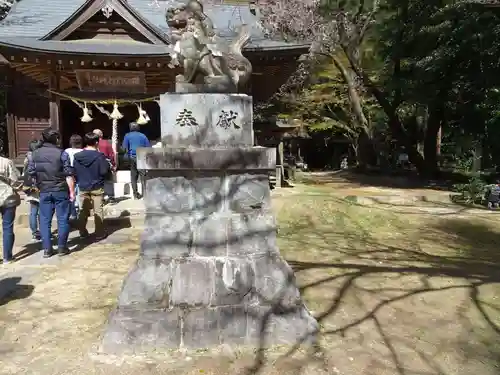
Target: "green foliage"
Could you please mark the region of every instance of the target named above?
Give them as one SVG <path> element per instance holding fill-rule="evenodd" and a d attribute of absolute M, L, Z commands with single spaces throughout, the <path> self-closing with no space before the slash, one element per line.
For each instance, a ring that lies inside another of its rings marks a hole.
<path fill-rule="evenodd" d="M 437 130 L 441 129 L 442 143 L 458 144 L 464 139 L 482 147 L 481 167 L 500 167 L 500 44 L 500 7 L 486 7 L 479 3 L 451 0 L 383 0 L 361 44 L 354 46 L 356 60 L 345 58 L 352 45 L 343 43 L 340 34 L 336 47 L 329 50 L 351 73 L 357 72 L 356 91 L 361 98 L 363 113 L 367 119 L 371 138 L 377 141 L 379 156 L 385 146 L 387 155 L 395 144 L 406 147 L 420 173 L 426 168 L 435 170 L 437 158 L 436 152 Z M 354 141 L 363 130 L 356 119 L 345 80 L 333 63 L 327 61 L 315 72 L 310 86 L 303 92 L 287 99 L 283 106 L 293 117 L 302 119 L 312 131 L 347 136 Z M 345 19 L 356 36 L 356 29 L 370 13 L 373 5 L 372 1 L 350 0 L 321 0 L 319 9 L 325 19 L 339 23 L 339 30 L 343 30 L 341 24 Z M 473 159 L 454 148 L 450 156 L 458 170 L 471 171 Z M 420 158 L 417 149 L 429 160 L 429 164 Z M 378 102 L 372 98 L 371 93 L 376 93 Z M 361 77 L 366 87 L 359 83 Z M 384 111 L 380 110 L 379 103 L 383 105 Z M 391 118 L 390 127 L 385 123 Z"/>
<path fill-rule="evenodd" d="M 337 69 L 333 63 L 325 62 L 314 72 L 311 85 L 299 94 L 286 99 L 286 103 L 287 113 L 282 113 L 282 115 L 301 119 L 311 131 L 323 132 L 329 130 L 332 135 L 342 135 L 356 140 L 362 130 L 354 120 L 354 115 L 352 111 L 346 84 Z M 360 92 L 364 112 L 367 113 L 370 120 L 374 119 L 378 121 L 383 117 L 378 106 L 372 97 L 362 92 Z"/>
<path fill-rule="evenodd" d="M 488 184 L 478 176 L 473 176 L 475 177 L 470 178 L 469 182 L 465 184 L 458 184 L 454 185 L 454 190 L 460 194 L 453 196 L 453 201 L 458 203 L 469 204 L 484 204 L 485 196 L 488 190 Z"/>

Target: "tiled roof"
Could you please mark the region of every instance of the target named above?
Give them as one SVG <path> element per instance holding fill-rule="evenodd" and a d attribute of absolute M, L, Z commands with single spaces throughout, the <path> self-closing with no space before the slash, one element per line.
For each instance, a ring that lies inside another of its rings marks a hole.
<path fill-rule="evenodd" d="M 158 57 L 169 56 L 169 47 L 165 45 L 151 44 L 132 41 L 123 42 L 110 40 L 88 41 L 44 41 L 28 37 L 5 37 L 0 39 L 0 46 L 19 48 L 37 52 L 57 52 L 63 54 L 70 54 L 93 55 L 97 54 L 113 56 L 126 54 L 129 55 L 136 55 Z"/>
<path fill-rule="evenodd" d="M 85 3 L 85 0 L 23 0 L 14 4 L 8 15 L 0 23 L 0 38 L 16 36 L 22 37 L 41 38 L 63 22 L 80 7 Z"/>
<path fill-rule="evenodd" d="M 5 19 L 0 22 L 0 40 L 10 43 L 13 36 L 27 38 L 39 39 L 48 34 L 66 20 L 82 6 L 87 2 L 83 0 L 22 0 L 15 4 Z M 235 29 L 243 23 L 251 26 L 252 39 L 246 49 L 293 49 L 306 47 L 279 41 L 266 40 L 262 31 L 258 26 L 258 19 L 250 11 L 248 5 L 211 5 L 204 10 L 212 20 L 220 35 L 231 39 L 235 34 Z M 128 4 L 142 17 L 153 26 L 167 34 L 169 30 L 165 20 L 165 11 L 168 6 L 179 2 L 174 0 L 162 1 L 162 8 L 154 7 L 149 0 L 127 0 Z"/>

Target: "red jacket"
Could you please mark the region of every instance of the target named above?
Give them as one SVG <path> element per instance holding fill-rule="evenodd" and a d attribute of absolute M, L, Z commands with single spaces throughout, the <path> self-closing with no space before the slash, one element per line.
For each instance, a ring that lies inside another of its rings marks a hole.
<path fill-rule="evenodd" d="M 102 139 L 99 140 L 98 148 L 100 152 L 104 154 L 107 159 L 109 159 L 113 167 L 116 167 L 115 156 L 111 143 L 106 140 Z"/>

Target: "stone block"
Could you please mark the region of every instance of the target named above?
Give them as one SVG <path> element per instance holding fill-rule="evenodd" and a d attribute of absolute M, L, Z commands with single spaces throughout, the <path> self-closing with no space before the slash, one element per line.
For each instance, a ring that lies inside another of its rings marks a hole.
<path fill-rule="evenodd" d="M 245 307 L 241 305 L 235 306 L 222 306 L 211 308 L 205 308 L 186 310 L 183 321 L 182 340 L 184 347 L 191 349 L 209 348 L 217 346 L 221 344 L 230 344 L 234 345 L 243 344 L 247 341 L 248 329 L 247 327 L 248 319 Z"/>
<path fill-rule="evenodd" d="M 180 258 L 173 266 L 172 284 L 170 298 L 170 304 L 173 306 L 187 307 L 200 306 L 208 306 L 212 298 L 214 287 L 214 282 L 215 268 L 213 259 L 200 257 Z"/>
<path fill-rule="evenodd" d="M 229 192 L 227 198 L 228 202 L 228 206 L 233 212 L 242 213 L 255 210 L 267 210 L 271 209 L 269 174 L 246 174 L 233 174 L 228 176 L 228 190 Z"/>
<path fill-rule="evenodd" d="M 102 342 L 101 350 L 109 354 L 120 354 L 130 352 L 139 352 L 153 350 L 159 347 L 168 348 L 179 348 L 181 339 L 181 316 L 182 312 L 178 309 L 166 310 L 150 310 L 138 309 L 120 308 L 111 313 L 108 323 Z"/>
<path fill-rule="evenodd" d="M 225 193 L 225 174 L 216 175 L 212 175 L 206 172 L 202 172 L 191 179 L 191 184 L 193 192 L 193 201 L 194 205 L 193 209 L 193 213 L 200 217 L 204 218 L 216 212 L 221 210 Z"/>
<path fill-rule="evenodd" d="M 279 254 L 267 254 L 252 259 L 255 276 L 254 290 L 255 294 L 254 298 L 261 304 L 272 305 L 278 310 L 285 309 L 302 304 L 300 293 L 296 285 L 293 270 Z"/>
<path fill-rule="evenodd" d="M 156 215 L 148 214 L 145 219 L 145 228 L 141 236 L 141 245 L 140 254 L 147 258 L 162 258 L 181 257 L 189 255 L 190 251 L 192 237 L 191 232 L 191 217 L 184 215 Z"/>
<path fill-rule="evenodd" d="M 231 224 L 229 234 L 229 243 L 228 252 L 229 256 L 252 256 L 277 252 L 278 250 L 276 242 L 276 220 L 270 211 L 260 210 L 256 211 L 231 215 Z"/>
<path fill-rule="evenodd" d="M 203 307 L 204 308 L 186 310 L 184 316 L 182 334 L 182 340 L 184 347 L 191 349 L 195 349 L 213 347 L 219 345 L 220 341 L 219 336 L 219 309 Z"/>
<path fill-rule="evenodd" d="M 189 214 L 192 216 L 205 216 L 218 211 L 222 203 L 222 194 L 221 190 L 224 177 L 222 174 L 218 176 L 206 176 L 200 175 L 161 177 L 150 179 L 146 183 L 145 205 L 146 213 L 153 214 L 157 213 L 172 214 Z"/>
<path fill-rule="evenodd" d="M 212 296 L 211 305 L 215 306 L 228 305 L 238 305 L 248 301 L 252 295 L 254 280 L 254 273 L 251 262 L 242 258 L 227 258 L 220 258 L 215 260 L 215 277 L 214 292 Z"/>
<path fill-rule="evenodd" d="M 219 332 L 220 344 L 239 345 L 245 344 L 247 342 L 248 328 L 248 318 L 246 308 L 242 305 L 234 305 L 232 306 L 223 306 L 216 308 L 219 312 Z"/>
<path fill-rule="evenodd" d="M 194 203 L 192 199 L 192 188 L 190 180 L 182 176 L 176 176 L 174 177 L 169 177 L 148 179 L 146 183 L 146 193 L 144 197 L 144 205 L 147 214 L 168 213 L 185 213 L 189 212 L 193 209 Z"/>
<path fill-rule="evenodd" d="M 202 149 L 188 148 L 139 148 L 137 151 L 137 160 L 138 168 L 146 170 L 149 178 L 154 178 L 181 174 L 185 171 L 208 171 L 220 173 L 226 171 L 241 171 L 247 173 L 255 170 L 264 173 L 274 170 L 276 163 L 276 152 L 275 148 L 255 147 L 236 147 L 230 148 L 222 147 L 200 148 Z"/>
<path fill-rule="evenodd" d="M 191 94 L 167 93 L 160 96 L 161 131 L 163 144 L 178 147 L 204 147 L 221 145 L 228 146 L 252 146 L 254 141 L 253 128 L 253 111 L 252 96 L 240 94 L 195 93 Z"/>
<path fill-rule="evenodd" d="M 142 305 L 143 308 L 147 305 L 156 309 L 163 308 L 168 308 L 172 273 L 172 260 L 148 259 L 140 258 L 125 279 L 118 301 L 118 306 L 122 307 L 127 306 Z"/>
<path fill-rule="evenodd" d="M 303 340 L 303 344 L 312 343 L 316 340 L 319 325 L 303 305 L 299 305 L 277 314 L 270 312 L 270 306 L 251 306 L 246 309 L 248 318 L 247 327 L 247 344 L 253 346 L 259 347 L 263 342 L 265 348 L 274 345 L 284 345 L 295 344 Z M 262 337 L 265 340 L 261 341 Z"/>
<path fill-rule="evenodd" d="M 191 253 L 198 256 L 227 256 L 229 220 L 228 215 L 220 214 L 213 214 L 207 217 L 193 222 L 192 225 L 193 238 L 192 242 Z"/>

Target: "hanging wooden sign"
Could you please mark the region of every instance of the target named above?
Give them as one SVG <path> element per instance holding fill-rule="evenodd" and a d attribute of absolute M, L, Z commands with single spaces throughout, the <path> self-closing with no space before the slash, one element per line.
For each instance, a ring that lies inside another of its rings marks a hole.
<path fill-rule="evenodd" d="M 131 71 L 109 70 L 75 70 L 77 81 L 81 91 L 102 92 L 117 92 L 140 93 L 146 92 L 146 86 L 145 71 Z"/>

